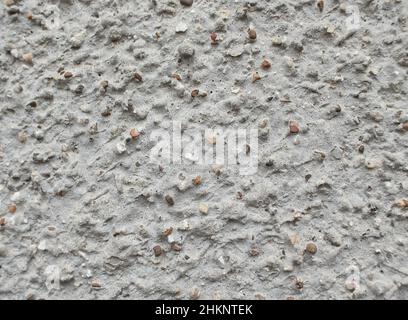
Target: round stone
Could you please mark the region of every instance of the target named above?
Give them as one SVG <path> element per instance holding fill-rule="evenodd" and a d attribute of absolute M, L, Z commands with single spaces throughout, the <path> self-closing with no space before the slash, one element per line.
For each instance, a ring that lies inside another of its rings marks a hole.
<path fill-rule="evenodd" d="M 193 2 L 193 0 L 180 0 L 180 3 L 185 6 L 192 6 Z"/>

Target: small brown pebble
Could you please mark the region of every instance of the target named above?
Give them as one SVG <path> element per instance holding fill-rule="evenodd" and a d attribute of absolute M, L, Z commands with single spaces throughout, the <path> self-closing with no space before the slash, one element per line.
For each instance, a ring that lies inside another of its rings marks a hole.
<path fill-rule="evenodd" d="M 33 54 L 31 53 L 26 53 L 22 55 L 22 58 L 24 62 L 30 65 L 32 65 L 33 61 Z"/>
<path fill-rule="evenodd" d="M 239 191 L 237 193 L 237 199 L 241 200 L 243 197 L 243 193 Z"/>
<path fill-rule="evenodd" d="M 9 212 L 14 214 L 16 212 L 17 208 L 15 204 L 11 204 L 8 206 L 8 210 Z"/>
<path fill-rule="evenodd" d="M 167 196 L 166 194 L 165 199 L 169 206 L 173 206 L 175 203 L 175 202 L 172 196 L 168 195 Z"/>
<path fill-rule="evenodd" d="M 130 133 L 131 138 L 135 140 L 136 139 L 140 136 L 140 134 L 136 129 L 132 129 L 131 128 Z"/>
<path fill-rule="evenodd" d="M 266 300 L 265 296 L 263 294 L 257 293 L 256 295 L 255 293 L 255 298 L 258 300 Z"/>
<path fill-rule="evenodd" d="M 94 288 L 101 288 L 101 284 L 97 283 L 99 282 L 94 281 L 91 283 L 91 287 Z"/>
<path fill-rule="evenodd" d="M 57 196 L 63 197 L 66 193 L 66 191 L 64 190 L 60 190 L 55 193 Z"/>
<path fill-rule="evenodd" d="M 302 290 L 304 287 L 304 282 L 303 280 L 299 278 L 295 278 L 295 286 L 298 290 Z"/>
<path fill-rule="evenodd" d="M 173 78 L 179 81 L 182 81 L 182 79 L 180 75 L 178 74 L 173 74 L 172 77 Z"/>
<path fill-rule="evenodd" d="M 135 73 L 133 76 L 134 79 L 140 82 L 144 81 L 143 80 L 142 76 L 138 73 Z"/>
<path fill-rule="evenodd" d="M 323 12 L 324 8 L 324 0 L 318 0 L 317 3 L 317 7 L 319 8 L 320 12 Z"/>
<path fill-rule="evenodd" d="M 201 176 L 196 176 L 192 181 L 195 186 L 197 186 L 201 184 Z"/>
<path fill-rule="evenodd" d="M 163 252 L 161 247 L 159 245 L 155 245 L 157 246 L 153 247 L 154 254 L 156 257 L 160 256 Z"/>
<path fill-rule="evenodd" d="M 36 101 L 32 101 L 27 104 L 32 108 L 36 108 L 37 106 L 37 102 Z"/>
<path fill-rule="evenodd" d="M 192 291 L 191 295 L 191 299 L 196 300 L 200 297 L 201 293 L 200 293 L 199 289 L 195 288 Z"/>
<path fill-rule="evenodd" d="M 313 243 L 308 243 L 306 246 L 306 251 L 309 253 L 314 255 L 315 253 L 316 255 L 317 250 L 317 246 Z"/>
<path fill-rule="evenodd" d="M 259 250 L 256 248 L 251 248 L 249 252 L 249 256 L 254 257 L 259 256 Z"/>
<path fill-rule="evenodd" d="M 167 228 L 166 228 L 163 233 L 164 236 L 168 236 L 172 234 L 173 230 L 173 228 L 171 227 Z"/>
<path fill-rule="evenodd" d="M 264 119 L 260 122 L 259 127 L 262 129 L 266 128 L 268 124 L 268 120 L 266 119 Z"/>
<path fill-rule="evenodd" d="M 365 149 L 364 145 L 360 145 L 358 149 L 358 150 L 360 153 L 364 153 Z"/>
<path fill-rule="evenodd" d="M 174 251 L 178 252 L 182 250 L 182 248 L 179 244 L 175 243 L 174 242 L 171 246 L 171 249 Z"/>
<path fill-rule="evenodd" d="M 296 134 L 300 132 L 300 130 L 299 123 L 296 121 L 290 121 L 289 123 L 289 127 L 290 133 Z"/>
<path fill-rule="evenodd" d="M 256 40 L 257 36 L 256 30 L 251 28 L 248 31 L 248 35 L 249 39 L 254 40 Z"/>
<path fill-rule="evenodd" d="M 3 217 L 1 218 L 0 219 L 0 226 L 5 226 L 6 225 L 6 221 L 4 217 Z"/>
<path fill-rule="evenodd" d="M 270 68 L 271 67 L 271 63 L 266 59 L 265 58 L 261 64 L 262 69 L 266 69 L 265 70 Z"/>
<path fill-rule="evenodd" d="M 30 11 L 28 11 L 26 15 L 27 19 L 31 21 L 33 18 L 33 13 Z"/>
<path fill-rule="evenodd" d="M 73 73 L 68 71 L 67 70 L 64 74 L 64 78 L 69 78 L 73 77 Z"/>
<path fill-rule="evenodd" d="M 404 199 L 402 199 L 398 201 L 395 205 L 400 208 L 408 208 L 408 200 Z"/>
<path fill-rule="evenodd" d="M 193 2 L 193 0 L 180 0 L 180 3 L 183 5 L 188 6 L 192 6 Z"/>
<path fill-rule="evenodd" d="M 199 90 L 198 89 L 194 89 L 191 93 L 191 95 L 193 98 L 198 96 L 199 94 Z"/>
<path fill-rule="evenodd" d="M 408 131 L 408 122 L 407 122 L 402 125 L 403 130 Z"/>
<path fill-rule="evenodd" d="M 286 94 L 284 95 L 281 97 L 280 96 L 280 101 L 283 102 L 288 103 L 286 102 L 291 102 L 291 100 L 289 96 L 289 95 Z"/>
<path fill-rule="evenodd" d="M 100 86 L 106 90 L 109 84 L 110 83 L 106 80 L 102 80 L 104 81 L 101 81 L 100 85 L 102 85 Z"/>
<path fill-rule="evenodd" d="M 252 75 L 252 82 L 255 82 L 261 79 L 261 77 L 258 72 L 254 72 Z"/>
<path fill-rule="evenodd" d="M 211 40 L 211 44 L 213 45 L 217 45 L 218 43 L 218 35 L 214 32 L 213 31 L 210 35 Z"/>
<path fill-rule="evenodd" d="M 104 117 L 108 117 L 111 116 L 112 112 L 111 108 L 107 107 L 102 113 L 101 111 L 101 115 Z"/>

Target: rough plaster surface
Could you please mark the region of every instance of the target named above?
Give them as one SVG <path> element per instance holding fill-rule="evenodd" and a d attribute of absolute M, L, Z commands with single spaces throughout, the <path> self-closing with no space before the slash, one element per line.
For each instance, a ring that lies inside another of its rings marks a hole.
<path fill-rule="evenodd" d="M 20 1 L 5 0 L 0 9 L 0 299 L 212 299 L 223 298 L 240 299 L 408 299 L 408 203 L 407 156 L 408 136 L 407 68 L 408 64 L 408 4 L 406 0 L 325 1 L 322 13 L 314 0 L 195 1 L 190 8 L 175 0 L 135 1 L 113 0 Z M 229 128 L 259 128 L 259 168 L 254 176 L 240 176 L 228 168 L 201 168 L 151 164 L 148 153 L 155 144 L 148 139 L 151 131 L 170 128 L 174 120 L 181 121 L 185 129 L 199 126 Z M 360 26 L 351 32 L 345 21 L 350 15 L 349 5 L 359 8 Z M 129 139 L 132 127 L 142 134 L 135 140 Z M 289 124 L 296 120 L 299 131 L 290 133 Z M 260 68 L 264 57 L 272 63 L 269 69 Z M 248 38 L 248 28 L 257 32 L 255 41 Z M 208 95 L 190 96 L 195 88 Z M 211 32 L 217 33 L 216 44 L 211 44 Z M 191 182 L 199 174 L 201 185 Z M 166 196 L 172 197 L 175 205 L 169 205 Z M 255 71 L 261 77 L 253 83 Z"/>

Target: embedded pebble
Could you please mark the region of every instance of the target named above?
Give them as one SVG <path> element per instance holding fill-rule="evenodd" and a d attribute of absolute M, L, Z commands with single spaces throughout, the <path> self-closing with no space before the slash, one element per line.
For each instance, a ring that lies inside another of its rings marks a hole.
<path fill-rule="evenodd" d="M 262 62 L 261 67 L 266 70 L 267 69 L 269 69 L 271 67 L 271 63 L 266 59 L 265 58 Z"/>
<path fill-rule="evenodd" d="M 175 203 L 174 198 L 172 196 L 168 195 L 166 195 L 165 198 L 166 201 L 169 206 L 173 206 Z"/>
<path fill-rule="evenodd" d="M 86 104 L 82 105 L 79 108 L 82 112 L 87 113 L 91 113 L 92 111 L 92 107 L 90 105 Z"/>
<path fill-rule="evenodd" d="M 252 82 L 257 82 L 255 81 L 261 80 L 261 77 L 258 72 L 254 72 L 252 75 Z"/>
<path fill-rule="evenodd" d="M 196 176 L 193 180 L 193 184 L 196 186 L 200 185 L 202 181 L 201 176 Z"/>
<path fill-rule="evenodd" d="M 175 28 L 176 33 L 185 33 L 188 29 L 188 25 L 186 23 L 182 22 L 181 22 L 176 25 L 176 30 Z"/>
<path fill-rule="evenodd" d="M 9 213 L 13 213 L 12 214 L 16 213 L 17 209 L 17 206 L 14 204 L 10 204 L 9 206 L 8 204 L 8 209 Z"/>
<path fill-rule="evenodd" d="M 73 77 L 73 73 L 68 71 L 67 71 L 63 74 L 64 78 L 69 78 Z"/>
<path fill-rule="evenodd" d="M 382 159 L 376 158 L 367 158 L 365 162 L 365 166 L 369 169 L 375 169 L 380 168 L 383 164 L 384 161 Z"/>
<path fill-rule="evenodd" d="M 180 3 L 185 6 L 192 6 L 193 2 L 193 0 L 180 0 Z"/>
<path fill-rule="evenodd" d="M 324 9 L 324 0 L 317 0 L 317 6 L 319 9 L 321 13 Z"/>
<path fill-rule="evenodd" d="M 22 55 L 22 60 L 26 63 L 30 65 L 33 63 L 33 54 L 31 53 L 26 53 Z"/>
<path fill-rule="evenodd" d="M 330 230 L 326 232 L 324 236 L 324 239 L 334 246 L 336 247 L 340 247 L 342 244 L 341 236 L 336 232 Z"/>
<path fill-rule="evenodd" d="M 398 207 L 401 208 L 408 208 L 408 200 L 406 199 L 402 199 L 398 201 L 394 204 Z"/>
<path fill-rule="evenodd" d="M 330 24 L 330 26 L 329 24 L 326 28 L 326 32 L 329 34 L 333 34 L 335 31 L 335 26 Z"/>
<path fill-rule="evenodd" d="M 82 45 L 84 42 L 86 38 L 86 33 L 87 32 L 83 31 L 76 34 L 70 39 L 71 47 L 75 49 L 79 49 Z"/>
<path fill-rule="evenodd" d="M 122 154 L 127 151 L 126 144 L 126 142 L 125 141 L 121 141 L 116 144 L 116 150 L 118 154 Z"/>
<path fill-rule="evenodd" d="M 240 57 L 244 52 L 244 47 L 242 45 L 238 45 L 228 50 L 227 53 L 230 56 L 236 58 L 236 57 Z"/>
<path fill-rule="evenodd" d="M 28 137 L 28 135 L 26 131 L 20 131 L 18 134 L 17 138 L 20 143 L 25 143 L 27 141 Z"/>
<path fill-rule="evenodd" d="M 195 53 L 195 50 L 192 44 L 188 42 L 185 42 L 179 46 L 178 49 L 179 56 L 185 59 L 188 59 L 193 57 Z"/>
<path fill-rule="evenodd" d="M 130 130 L 130 134 L 131 138 L 135 140 L 138 139 L 139 135 L 140 137 L 140 132 L 139 132 L 135 129 L 134 128 Z"/>
<path fill-rule="evenodd" d="M 300 131 L 300 127 L 298 122 L 293 120 L 289 121 L 289 129 L 290 133 L 295 134 L 299 133 Z"/>
<path fill-rule="evenodd" d="M 157 257 L 161 255 L 162 255 L 163 251 L 161 247 L 162 246 L 157 245 L 153 247 L 154 255 Z"/>
<path fill-rule="evenodd" d="M 313 243 L 308 243 L 306 246 L 306 251 L 311 254 L 313 255 L 317 253 L 317 246 Z"/>
<path fill-rule="evenodd" d="M 191 292 L 191 298 L 192 300 L 196 300 L 199 299 L 199 298 L 201 294 L 200 290 L 197 288 L 193 288 L 193 290 Z"/>
<path fill-rule="evenodd" d="M 273 37 L 272 38 L 272 44 L 275 46 L 281 46 L 283 43 L 283 41 L 281 37 L 279 36 L 275 36 Z"/>
<path fill-rule="evenodd" d="M 250 40 L 256 40 L 257 36 L 256 30 L 252 28 L 251 27 L 248 31 L 248 36 Z"/>
<path fill-rule="evenodd" d="M 203 204 L 203 203 L 199 205 L 199 209 L 200 213 L 201 213 L 205 215 L 207 215 L 209 210 L 209 208 L 207 204 Z"/>

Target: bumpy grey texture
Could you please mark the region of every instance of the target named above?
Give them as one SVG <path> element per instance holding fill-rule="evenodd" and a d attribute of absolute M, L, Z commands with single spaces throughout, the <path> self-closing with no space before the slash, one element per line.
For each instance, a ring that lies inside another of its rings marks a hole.
<path fill-rule="evenodd" d="M 132 1 L 118 0 L 25 1 L 5 0 L 0 11 L 0 299 L 206 299 L 228 298 L 237 299 L 408 299 L 408 199 L 407 160 L 408 132 L 407 72 L 408 62 L 407 0 L 322 1 L 320 6 L 313 0 L 196 1 L 188 7 L 175 0 Z M 148 153 L 154 145 L 148 135 L 157 128 L 170 128 L 173 120 L 181 121 L 184 127 L 259 128 L 259 169 L 254 176 L 240 176 L 227 168 L 201 168 L 151 164 Z M 132 127 L 142 134 L 136 139 L 129 139 Z M 272 64 L 269 69 L 260 68 L 264 57 Z M 249 39 L 248 29 L 256 30 L 257 39 Z M 196 89 L 207 94 L 190 95 Z M 198 175 L 202 184 L 191 182 Z"/>

